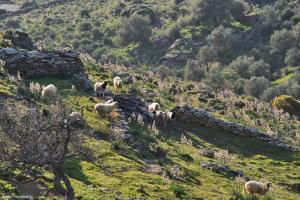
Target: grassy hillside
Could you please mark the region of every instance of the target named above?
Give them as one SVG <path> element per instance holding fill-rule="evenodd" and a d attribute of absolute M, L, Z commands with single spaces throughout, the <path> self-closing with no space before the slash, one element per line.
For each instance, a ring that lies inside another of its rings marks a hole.
<path fill-rule="evenodd" d="M 299 33 L 300 22 L 299 5 L 293 1 L 274 1 L 234 0 L 214 1 L 210 4 L 205 4 L 206 0 L 161 1 L 157 0 L 134 0 L 130 1 L 112 0 L 90 1 L 84 0 L 76 0 L 60 3 L 52 7 L 34 9 L 30 11 L 5 18 L 0 21 L 0 32 L 4 32 L 9 29 L 22 30 L 28 32 L 35 42 L 39 41 L 40 47 L 46 49 L 52 49 L 62 46 L 68 46 L 83 53 L 87 53 L 95 59 L 95 63 L 85 63 L 85 69 L 91 82 L 109 81 L 108 90 L 117 93 L 112 83 L 115 76 L 121 76 L 125 83 L 119 96 L 127 97 L 135 94 L 146 104 L 154 101 L 160 103 L 163 110 L 169 110 L 177 106 L 191 106 L 198 109 L 204 109 L 217 118 L 225 121 L 234 122 L 258 129 L 270 137 L 278 139 L 289 145 L 300 148 L 300 118 L 273 108 L 270 103 L 274 97 L 281 95 L 290 95 L 300 100 L 300 58 Z M 51 102 L 29 92 L 29 83 L 36 83 L 40 85 L 55 84 L 58 89 L 59 98 L 74 111 L 83 110 L 83 133 L 78 140 L 79 148 L 73 143 L 70 152 L 76 149 L 78 153 L 67 156 L 64 165 L 64 171 L 71 182 L 77 199 L 97 199 L 101 200 L 120 199 L 209 199 L 251 200 L 255 199 L 268 200 L 293 200 L 300 199 L 300 156 L 299 152 L 289 152 L 256 138 L 241 136 L 215 128 L 208 128 L 195 124 L 174 124 L 167 128 L 150 125 L 135 115 L 126 120 L 119 109 L 109 117 L 99 116 L 93 112 L 94 103 L 105 102 L 108 98 L 98 98 L 90 91 L 81 90 L 76 78 L 70 76 L 61 78 L 43 77 L 18 81 L 9 76 L 0 68 L 0 104 L 14 105 L 31 103 L 40 110 L 51 109 Z M 28 170 L 18 168 L 11 172 L 0 154 L 0 197 L 23 194 L 13 181 L 25 182 L 36 178 L 33 182 L 48 190 L 40 196 L 50 199 L 63 199 L 53 187 L 54 175 L 49 167 L 36 166 L 31 169 L 38 172 L 39 177 L 33 177 Z M 266 196 L 252 196 L 243 194 L 244 179 L 236 174 L 241 175 L 250 180 L 271 181 L 273 186 Z M 124 120 L 128 122 L 128 131 L 131 137 L 130 141 L 112 136 L 120 131 L 116 128 Z M 22 4 L 29 2 L 24 0 L 11 0 L 11 3 Z M 43 5 L 50 2 L 45 0 L 36 0 L 36 5 Z M 77 90 L 71 91 L 72 85 L 76 85 Z M 3 39 L 0 33 L 0 47 Z M 0 145 L 3 138 L 0 134 Z M 32 188 L 26 190 L 33 192 Z"/>
<path fill-rule="evenodd" d="M 117 198 L 172 199 L 228 199 L 234 192 L 241 192 L 236 189 L 240 183 L 227 172 L 205 169 L 200 166 L 204 163 L 214 162 L 241 173 L 245 176 L 255 180 L 265 179 L 272 182 L 274 186 L 268 196 L 260 199 L 296 199 L 300 197 L 298 193 L 286 189 L 287 185 L 299 183 L 300 157 L 298 153 L 287 152 L 281 149 L 270 146 L 266 143 L 253 138 L 238 136 L 223 131 L 188 125 L 178 125 L 174 128 L 164 129 L 148 129 L 140 120 L 131 119 L 130 128 L 134 143 L 130 145 L 118 140 L 114 141 L 108 140 L 111 131 L 111 125 L 118 122 L 118 113 L 113 114 L 111 118 L 100 118 L 91 112 L 94 102 L 101 102 L 105 100 L 96 98 L 89 93 L 78 90 L 74 94 L 69 92 L 73 79 L 62 79 L 44 78 L 24 81 L 28 83 L 32 81 L 42 84 L 55 83 L 59 89 L 59 96 L 66 100 L 73 109 L 79 111 L 79 105 L 85 106 L 84 115 L 86 126 L 93 130 L 91 135 L 87 135 L 84 140 L 85 145 L 91 148 L 95 157 L 92 161 L 83 155 L 68 158 L 65 164 L 65 170 L 75 190 L 76 197 L 83 199 L 112 199 Z M 112 72 L 93 67 L 87 67 L 94 80 L 112 79 Z M 164 108 L 169 108 L 177 103 L 172 99 L 168 101 L 168 97 L 157 96 Z M 51 180 L 53 176 L 45 170 L 43 175 L 51 179 L 47 180 L 39 179 L 38 182 L 43 185 L 52 188 Z M 144 82 L 138 81 L 133 84 L 125 84 L 124 93 L 131 87 L 138 89 L 145 88 Z M 13 187 L 5 182 L 1 182 L 1 190 L 5 194 L 13 194 Z M 206 158 L 202 152 L 206 150 L 216 151 L 215 158 Z M 152 90 L 163 93 L 163 88 L 158 89 L 155 85 L 148 85 Z M 43 101 L 36 99 L 37 104 L 42 104 L 47 107 Z M 0 83 L 10 85 L 9 79 Z M 182 84 L 188 86 L 187 82 Z"/>

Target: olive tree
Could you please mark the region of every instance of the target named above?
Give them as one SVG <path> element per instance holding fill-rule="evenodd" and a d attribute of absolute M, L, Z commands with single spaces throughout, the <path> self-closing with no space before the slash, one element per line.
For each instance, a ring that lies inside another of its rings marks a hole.
<path fill-rule="evenodd" d="M 78 122 L 82 119 L 72 119 L 70 116 L 70 110 L 62 102 L 58 102 L 42 112 L 34 105 L 26 103 L 1 104 L 0 107 L 0 160 L 6 174 L 14 174 L 11 172 L 17 169 L 23 171 L 38 168 L 38 167 L 50 170 L 54 175 L 53 185 L 57 192 L 66 197 L 66 199 L 74 199 L 74 190 L 69 180 L 64 171 L 64 163 L 67 156 L 77 151 L 78 147 L 80 135 L 82 131 Z M 63 182 L 65 186 L 64 188 L 61 182 Z"/>
<path fill-rule="evenodd" d="M 267 88 L 269 88 L 271 82 L 264 77 L 250 77 L 252 78 L 248 81 L 247 82 L 244 88 L 246 94 L 249 95 L 256 97 L 260 97 Z"/>
<path fill-rule="evenodd" d="M 137 14 L 133 14 L 131 17 L 122 19 L 121 25 L 118 31 L 118 34 L 123 44 L 128 44 L 132 42 L 136 42 L 147 43 L 149 42 L 149 38 L 151 35 L 152 31 L 151 27 L 151 23 L 148 17 L 145 17 Z"/>

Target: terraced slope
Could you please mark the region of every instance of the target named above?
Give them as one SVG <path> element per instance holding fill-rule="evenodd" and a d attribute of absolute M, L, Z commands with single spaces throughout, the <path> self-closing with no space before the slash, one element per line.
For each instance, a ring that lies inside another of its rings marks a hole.
<path fill-rule="evenodd" d="M 100 102 L 106 100 L 96 98 L 92 93 L 79 91 L 70 95 L 69 89 L 72 83 L 72 79 L 60 79 L 44 78 L 40 79 L 30 80 L 42 84 L 55 83 L 59 89 L 59 93 L 75 110 L 79 110 L 79 105 L 85 106 L 84 117 L 87 126 L 93 130 L 93 134 L 86 137 L 85 142 L 89 147 L 93 149 L 94 159 L 81 155 L 69 158 L 65 165 L 66 172 L 74 186 L 76 197 L 83 199 L 116 199 L 120 198 L 145 199 L 228 199 L 238 184 L 234 177 L 239 175 L 256 180 L 262 179 L 271 181 L 274 185 L 268 197 L 269 198 L 294 200 L 300 198 L 300 194 L 291 190 L 286 190 L 300 181 L 300 177 L 298 173 L 300 169 L 300 157 L 299 153 L 288 152 L 278 148 L 271 147 L 268 143 L 247 137 L 239 136 L 223 131 L 205 128 L 194 124 L 177 124 L 169 128 L 150 128 L 139 119 L 132 118 L 129 122 L 129 132 L 131 136 L 130 142 L 115 139 L 111 140 L 112 128 L 114 124 L 119 122 L 120 117 L 119 113 L 114 113 L 111 118 L 100 118 L 91 112 L 95 102 Z M 109 71 L 90 71 L 93 80 L 112 80 L 112 75 Z M 52 176 L 49 172 L 45 171 L 44 175 L 50 179 L 38 179 L 39 183 L 47 187 L 52 188 L 51 180 Z M 12 194 L 14 190 L 7 182 L 1 182 L 0 192 L 7 194 Z M 130 87 L 139 88 L 143 84 L 140 80 L 133 84 L 125 85 L 124 94 Z M 203 152 L 214 150 L 215 156 L 209 157 Z M 168 105 L 163 103 L 163 107 Z"/>

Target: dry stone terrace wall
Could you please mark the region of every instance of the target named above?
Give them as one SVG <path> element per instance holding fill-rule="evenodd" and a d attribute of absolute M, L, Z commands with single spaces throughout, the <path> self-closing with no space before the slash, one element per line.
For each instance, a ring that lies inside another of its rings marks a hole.
<path fill-rule="evenodd" d="M 285 144 L 278 138 L 274 138 L 261 132 L 257 129 L 256 128 L 252 128 L 236 123 L 228 122 L 218 119 L 213 116 L 208 112 L 204 110 L 196 109 L 189 107 L 177 107 L 172 110 L 172 112 L 175 112 L 176 118 L 177 121 L 181 123 L 183 122 L 185 123 L 189 123 L 202 126 L 224 130 L 237 135 L 242 135 L 252 137 L 254 137 L 260 140 L 266 141 L 271 145 L 275 146 L 291 151 L 300 151 L 300 150 L 289 145 Z"/>
<path fill-rule="evenodd" d="M 80 58 L 80 54 L 72 51 L 68 49 L 63 49 L 51 51 L 38 51 L 18 50 L 14 48 L 2 48 L 0 51 L 0 62 L 2 59 L 2 64 L 7 71 L 11 74 L 17 74 L 19 71 L 22 77 L 34 77 L 53 76 L 57 77 L 62 76 L 73 74 L 77 74 L 84 73 L 84 65 Z"/>

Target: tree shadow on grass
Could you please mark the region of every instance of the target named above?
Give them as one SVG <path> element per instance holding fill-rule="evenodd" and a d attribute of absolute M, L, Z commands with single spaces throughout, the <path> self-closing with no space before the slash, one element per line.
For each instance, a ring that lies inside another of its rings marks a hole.
<path fill-rule="evenodd" d="M 70 159 L 65 162 L 65 167 L 64 165 L 65 172 L 70 178 L 75 179 L 82 182 L 87 185 L 91 184 L 91 183 L 88 178 L 83 172 L 82 166 L 80 164 L 81 160 L 77 158 L 73 158 L 75 159 Z"/>
<path fill-rule="evenodd" d="M 257 155 L 263 155 L 275 160 L 287 162 L 298 161 L 300 160 L 300 155 L 296 152 L 291 152 L 278 147 L 272 146 L 267 142 L 259 140 L 259 139 L 247 136 L 241 136 L 233 134 L 232 133 L 220 130 L 203 127 L 196 127 L 191 125 L 187 125 L 182 126 L 177 129 L 186 134 L 195 136 L 202 140 L 215 146 L 219 148 L 226 149 L 230 152 L 236 154 L 241 154 L 242 156 L 249 157 Z"/>

